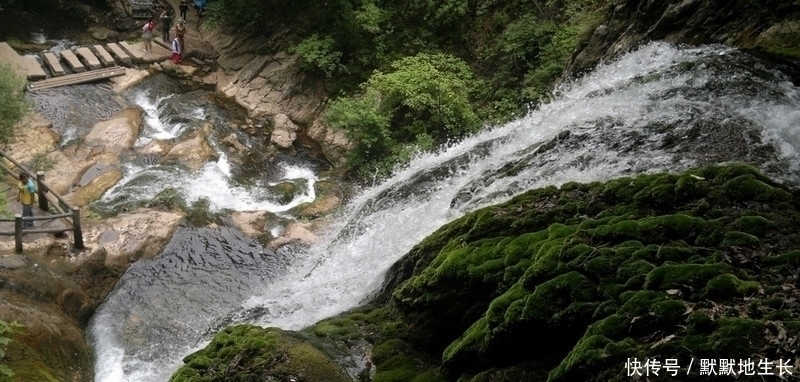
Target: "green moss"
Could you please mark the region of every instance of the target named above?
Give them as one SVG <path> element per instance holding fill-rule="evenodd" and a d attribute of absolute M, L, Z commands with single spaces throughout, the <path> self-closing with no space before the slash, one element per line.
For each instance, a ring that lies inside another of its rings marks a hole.
<path fill-rule="evenodd" d="M 760 240 L 756 237 L 750 234 L 742 232 L 736 231 L 732 231 L 725 233 L 724 239 L 721 246 L 751 247 L 756 247 L 760 245 Z"/>
<path fill-rule="evenodd" d="M 766 265 L 796 265 L 800 264 L 800 250 L 793 250 L 779 255 L 771 256 L 766 256 L 762 258 L 762 263 Z"/>
<path fill-rule="evenodd" d="M 706 231 L 706 222 L 704 219 L 683 214 L 674 214 L 670 215 L 664 215 L 640 220 L 640 231 L 643 238 L 649 239 L 650 242 L 656 241 L 661 242 L 665 242 L 682 240 L 688 243 L 694 243 L 695 239 Z"/>
<path fill-rule="evenodd" d="M 709 185 L 706 180 L 693 174 L 684 174 L 679 177 L 675 183 L 674 191 L 677 198 L 683 200 L 689 200 L 699 198 L 701 198 L 707 194 L 709 190 Z"/>
<path fill-rule="evenodd" d="M 598 243 L 609 242 L 622 242 L 628 240 L 638 240 L 641 236 L 639 224 L 636 220 L 625 220 L 616 223 L 598 226 L 593 233 L 593 240 Z"/>
<path fill-rule="evenodd" d="M 526 301 L 522 316 L 523 320 L 544 321 L 548 320 L 553 313 L 561 307 L 568 306 L 574 302 L 582 302 L 594 300 L 597 296 L 596 287 L 593 283 L 580 273 L 573 271 L 556 277 L 537 286 L 534 292 Z"/>
<path fill-rule="evenodd" d="M 651 305 L 650 310 L 655 316 L 656 321 L 661 325 L 667 325 L 676 323 L 682 320 L 683 315 L 687 312 L 687 306 L 683 301 L 677 300 L 666 300 L 664 301 L 659 301 Z"/>
<path fill-rule="evenodd" d="M 615 339 L 620 339 L 628 334 L 631 318 L 622 314 L 613 314 L 598 321 L 591 325 L 587 331 L 587 335 L 601 335 L 608 338 Z"/>
<path fill-rule="evenodd" d="M 659 290 L 682 288 L 686 286 L 691 286 L 699 289 L 700 287 L 705 286 L 708 281 L 720 274 L 730 272 L 730 266 L 722 263 L 714 264 L 684 264 L 666 265 L 653 269 L 647 276 L 646 281 L 644 286 L 646 289 Z"/>
<path fill-rule="evenodd" d="M 717 354 L 726 354 L 726 357 L 735 358 L 745 358 L 750 357 L 757 353 L 760 345 L 766 342 L 767 338 L 764 336 L 765 324 L 759 321 L 745 318 L 731 317 L 722 317 L 719 321 L 718 328 L 709 338 L 711 350 Z"/>
<path fill-rule="evenodd" d="M 170 382 L 214 381 L 219 376 L 228 376 L 230 365 L 235 364 L 238 368 L 236 375 L 237 380 L 259 380 L 269 375 L 276 378 L 293 377 L 308 381 L 345 381 L 349 379 L 330 358 L 310 342 L 308 338 L 297 333 L 287 332 L 274 328 L 262 328 L 250 325 L 240 325 L 226 328 L 215 336 L 207 347 L 184 358 L 185 365 L 175 372 Z"/>
<path fill-rule="evenodd" d="M 315 335 L 323 337 L 340 336 L 345 334 L 351 331 L 352 329 L 348 327 L 355 325 L 351 321 L 347 320 L 339 319 L 334 320 L 326 320 L 318 323 L 314 326 L 313 331 Z"/>
<path fill-rule="evenodd" d="M 641 276 L 642 281 L 644 281 L 644 277 L 656 267 L 653 264 L 643 259 L 638 259 L 629 262 L 623 265 L 617 270 L 616 279 L 621 282 L 628 283 L 630 279 L 639 276 Z"/>
<path fill-rule="evenodd" d="M 740 297 L 759 292 L 760 284 L 754 281 L 743 281 L 731 274 L 722 274 L 708 281 L 704 292 L 709 298 L 716 299 L 724 299 L 734 297 Z"/>
<path fill-rule="evenodd" d="M 411 381 L 415 376 L 419 375 L 418 363 L 416 359 L 408 355 L 399 354 L 391 357 L 385 361 L 377 365 L 377 370 L 371 381 L 374 382 L 402 382 Z"/>
<path fill-rule="evenodd" d="M 775 228 L 775 224 L 769 220 L 761 216 L 755 215 L 745 215 L 747 216 L 742 216 L 735 220 L 730 226 L 735 230 L 747 233 L 756 236 L 763 236 L 768 232 Z"/>
<path fill-rule="evenodd" d="M 606 337 L 598 335 L 591 335 L 580 340 L 565 358 L 549 375 L 548 381 L 566 381 L 585 380 L 587 375 L 594 369 L 598 369 L 602 362 L 607 356 L 604 349 L 611 341 Z"/>
<path fill-rule="evenodd" d="M 14 374 L 13 379 L 8 379 L 7 381 L 43 382 L 58 382 L 62 381 L 61 377 L 47 366 L 40 361 L 31 359 L 28 359 L 10 362 L 7 365 Z M 0 380 L 6 381 L 1 374 L 0 376 Z"/>
<path fill-rule="evenodd" d="M 762 179 L 758 179 L 755 174 L 744 174 L 729 180 L 723 184 L 723 196 L 731 200 L 744 201 L 753 201 L 771 203 L 784 202 L 788 201 L 792 198 L 789 193 L 781 189 L 776 188 L 766 183 Z"/>

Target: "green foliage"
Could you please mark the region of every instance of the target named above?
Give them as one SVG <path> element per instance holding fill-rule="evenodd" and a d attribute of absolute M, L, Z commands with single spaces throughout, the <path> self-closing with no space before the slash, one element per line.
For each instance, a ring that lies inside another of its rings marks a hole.
<path fill-rule="evenodd" d="M 24 90 L 26 82 L 25 78 L 16 73 L 11 66 L 4 63 L 0 63 L 0 143 L 7 144 L 14 134 L 13 128 L 27 112 L 30 106 L 25 97 Z"/>
<path fill-rule="evenodd" d="M 335 50 L 335 42 L 333 37 L 329 35 L 322 37 L 314 33 L 313 35 L 305 39 L 298 44 L 289 49 L 290 53 L 297 54 L 304 69 L 323 72 L 328 77 L 332 77 L 337 73 L 346 71 L 346 68 L 341 63 L 342 52 Z"/>
<path fill-rule="evenodd" d="M 325 117 L 330 126 L 347 131 L 350 138 L 356 142 L 356 147 L 349 152 L 348 167 L 362 177 L 374 172 L 380 175 L 387 175 L 396 164 L 406 162 L 415 150 L 431 150 L 448 139 L 460 137 L 477 130 L 480 124 L 470 105 L 470 95 L 473 85 L 472 72 L 465 62 L 453 56 L 441 53 L 433 54 L 422 53 L 393 62 L 391 72 L 375 72 L 365 85 L 362 94 L 352 97 L 342 97 L 331 103 Z"/>
<path fill-rule="evenodd" d="M 254 32 L 260 29 L 264 23 L 264 20 L 270 16 L 271 5 L 269 1 L 253 0 L 226 0 L 222 1 L 209 1 L 207 7 L 207 22 L 211 25 L 220 25 L 235 26 L 240 32 Z"/>
<path fill-rule="evenodd" d="M 0 319 L 0 377 L 10 377 L 14 375 L 14 374 L 2 361 L 5 355 L 6 347 L 10 343 L 12 335 L 23 326 L 15 322 L 10 323 Z"/>
<path fill-rule="evenodd" d="M 53 169 L 57 161 L 49 157 L 48 157 L 46 153 L 37 153 L 31 160 L 29 164 L 28 168 L 35 173 L 39 171 L 47 171 Z"/>
<path fill-rule="evenodd" d="M 191 203 L 193 204 L 186 209 L 186 220 L 192 225 L 196 227 L 201 227 L 216 221 L 216 218 L 210 209 L 210 201 L 206 198 L 201 198 Z"/>

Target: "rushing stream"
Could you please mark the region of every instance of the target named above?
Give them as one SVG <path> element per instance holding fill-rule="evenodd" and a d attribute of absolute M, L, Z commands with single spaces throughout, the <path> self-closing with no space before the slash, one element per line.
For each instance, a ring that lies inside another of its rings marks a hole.
<path fill-rule="evenodd" d="M 672 171 L 727 161 L 749 161 L 786 184 L 798 185 L 800 138 L 800 90 L 781 73 L 736 50 L 717 46 L 681 49 L 662 43 L 653 43 L 556 90 L 550 103 L 541 105 L 524 117 L 462 141 L 436 154 L 421 155 L 387 181 L 363 191 L 346 205 L 320 242 L 310 248 L 270 251 L 229 226 L 181 227 L 163 253 L 153 259 L 138 262 L 129 269 L 92 319 L 89 336 L 96 352 L 96 381 L 167 381 L 185 355 L 203 346 L 218 327 L 242 321 L 296 330 L 361 303 L 380 286 L 386 270 L 420 240 L 445 223 L 479 207 L 500 202 L 528 189 L 571 181 L 586 182 L 645 172 Z M 282 214 L 292 206 L 313 199 L 317 167 L 294 159 L 276 160 L 270 177 L 243 182 L 231 175 L 237 167 L 227 161 L 225 151 L 215 147 L 221 155 L 197 171 L 149 163 L 145 158 L 133 158 L 126 166 L 125 179 L 103 197 L 102 202 L 114 209 L 134 198 L 150 198 L 166 186 L 178 188 L 188 200 L 207 199 L 213 208 L 223 211 L 264 210 Z M 137 144 L 144 145 L 151 139 L 172 139 L 197 128 L 210 118 L 232 118 L 222 113 L 213 117 L 193 93 L 170 95 L 140 88 L 127 97 L 148 111 L 148 127 Z M 262 191 L 267 185 L 287 179 L 299 179 L 305 187 L 289 204 L 277 204 Z M 182 118 L 166 118 L 164 112 L 174 108 Z"/>

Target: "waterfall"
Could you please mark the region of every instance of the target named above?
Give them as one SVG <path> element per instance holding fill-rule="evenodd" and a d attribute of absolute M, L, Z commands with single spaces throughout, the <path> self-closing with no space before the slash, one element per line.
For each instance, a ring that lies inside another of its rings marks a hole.
<path fill-rule="evenodd" d="M 360 304 L 379 288 L 387 269 L 418 242 L 444 224 L 478 208 L 501 202 L 528 189 L 574 181 L 588 182 L 641 173 L 676 172 L 709 164 L 737 161 L 750 162 L 783 183 L 799 184 L 798 151 L 800 144 L 800 91 L 785 75 L 743 52 L 721 46 L 682 48 L 655 41 L 554 90 L 550 102 L 537 106 L 525 117 L 457 142 L 435 153 L 420 154 L 389 179 L 363 191 L 346 205 L 319 242 L 306 250 L 295 249 L 269 254 L 240 238 L 236 247 L 229 239 L 240 234 L 224 230 L 225 243 L 199 254 L 186 255 L 169 248 L 157 259 L 132 266 L 94 317 L 90 334 L 97 352 L 97 381 L 166 381 L 186 354 L 203 346 L 215 329 L 229 323 L 248 322 L 296 330 Z M 201 256 L 192 261 L 196 276 L 183 272 L 178 280 L 168 279 L 170 256 Z M 159 327 L 155 334 L 143 338 L 134 329 L 151 325 Z M 238 260 L 221 264 L 218 251 L 235 252 Z M 193 235 L 221 235 L 208 229 L 189 233 Z M 186 236 L 187 240 L 200 240 L 208 248 L 207 237 Z M 116 311 L 112 308 L 125 302 L 134 305 Z M 124 297 L 138 294 L 150 295 L 153 299 Z M 188 304 L 192 309 L 176 308 Z"/>

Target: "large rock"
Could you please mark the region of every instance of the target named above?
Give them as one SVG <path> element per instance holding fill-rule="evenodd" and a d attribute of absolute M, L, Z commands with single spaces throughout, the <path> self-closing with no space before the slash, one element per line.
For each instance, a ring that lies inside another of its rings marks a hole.
<path fill-rule="evenodd" d="M 264 233 L 266 217 L 267 211 L 236 211 L 231 214 L 231 218 L 235 226 L 246 235 L 250 237 L 257 237 Z"/>
<path fill-rule="evenodd" d="M 343 165 L 346 158 L 347 151 L 353 148 L 354 144 L 347 136 L 346 132 L 342 130 L 336 130 L 328 126 L 318 119 L 316 119 L 308 130 L 307 135 L 311 138 L 320 143 L 322 151 L 326 158 L 333 164 L 339 166 Z"/>
<path fill-rule="evenodd" d="M 131 263 L 143 257 L 152 257 L 159 253 L 170 240 L 175 229 L 183 218 L 182 213 L 149 209 L 142 209 L 132 213 L 108 219 L 91 224 L 84 228 L 84 241 L 105 249 L 104 265 L 112 269 L 123 270 Z"/>
<path fill-rule="evenodd" d="M 60 194 L 65 195 L 74 192 L 81 187 L 87 186 L 95 178 L 107 171 L 96 171 L 100 169 L 111 170 L 118 169 L 118 152 L 99 152 L 95 149 L 84 145 L 69 146 L 61 151 L 53 151 L 46 157 L 54 163 L 53 167 L 45 172 L 46 182 L 51 189 Z"/>
<path fill-rule="evenodd" d="M 107 151 L 119 153 L 124 150 L 132 148 L 139 134 L 143 121 L 142 110 L 134 107 L 130 107 L 125 109 L 107 121 L 101 122 L 95 125 L 89 133 L 83 138 L 83 143 L 89 146 L 101 149 L 103 151 Z"/>
<path fill-rule="evenodd" d="M 217 154 L 210 146 L 207 139 L 207 131 L 211 127 L 207 126 L 199 130 L 192 134 L 184 140 L 172 147 L 162 160 L 163 162 L 176 161 L 194 171 L 200 168 L 213 158 L 215 161 L 218 157 Z"/>
<path fill-rule="evenodd" d="M 120 93 L 139 83 L 148 76 L 151 75 L 149 71 L 145 69 L 126 68 L 125 75 L 111 78 L 113 84 L 112 89 L 115 93 Z"/>
<path fill-rule="evenodd" d="M 44 155 L 56 149 L 59 142 L 60 138 L 52 129 L 52 123 L 39 113 L 32 113 L 24 117 L 15 127 L 16 134 L 11 138 L 8 144 L 3 148 L 7 155 L 21 163 L 29 163 L 39 156 Z"/>
<path fill-rule="evenodd" d="M 98 199 L 109 189 L 115 185 L 123 177 L 120 169 L 115 166 L 104 166 L 95 174 L 91 174 L 91 179 L 84 185 L 79 188 L 74 192 L 65 196 L 66 199 L 71 202 L 73 206 L 83 207 Z M 86 170 L 88 172 L 97 166 L 93 166 Z"/>
<path fill-rule="evenodd" d="M 286 149 L 291 148 L 294 141 L 296 140 L 299 127 L 293 123 L 289 117 L 285 114 L 277 114 L 274 118 L 274 126 L 271 137 L 271 141 L 280 147 Z"/>
<path fill-rule="evenodd" d="M 288 244 L 310 245 L 318 241 L 318 237 L 313 232 L 312 224 L 307 223 L 293 222 L 287 227 L 280 236 L 269 243 L 269 246 L 272 250 Z"/>

